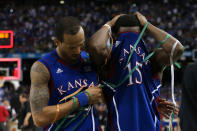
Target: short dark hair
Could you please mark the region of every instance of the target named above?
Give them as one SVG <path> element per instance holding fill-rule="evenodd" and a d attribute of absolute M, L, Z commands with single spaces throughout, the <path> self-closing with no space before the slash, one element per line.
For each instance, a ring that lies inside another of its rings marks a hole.
<path fill-rule="evenodd" d="M 24 98 L 28 99 L 28 95 L 25 93 L 21 93 L 20 96 Z"/>
<path fill-rule="evenodd" d="M 141 26 L 139 21 L 136 15 L 128 14 L 127 15 L 123 15 L 119 17 L 115 24 L 112 28 L 112 32 L 116 34 L 117 34 L 121 26 L 122 27 L 128 27 L 137 26 Z"/>
<path fill-rule="evenodd" d="M 55 36 L 59 41 L 63 42 L 63 37 L 65 33 L 67 34 L 74 35 L 79 31 L 81 24 L 80 26 L 80 21 L 76 18 L 71 16 L 67 16 L 67 17 L 60 19 L 60 21 L 56 24 L 55 29 Z"/>

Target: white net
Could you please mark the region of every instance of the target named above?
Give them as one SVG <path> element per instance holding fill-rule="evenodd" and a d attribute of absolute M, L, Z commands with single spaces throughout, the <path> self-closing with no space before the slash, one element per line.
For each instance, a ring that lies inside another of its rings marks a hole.
<path fill-rule="evenodd" d="M 9 72 L 9 68 L 7 67 L 0 67 L 0 76 L 9 76 L 10 75 Z"/>
<path fill-rule="evenodd" d="M 3 87 L 4 83 L 5 79 L 4 81 L 3 77 L 0 77 L 0 88 Z"/>
<path fill-rule="evenodd" d="M 6 75 L 7 76 L 9 76 L 9 68 L 7 67 L 0 67 L 0 89 L 4 84 Z"/>

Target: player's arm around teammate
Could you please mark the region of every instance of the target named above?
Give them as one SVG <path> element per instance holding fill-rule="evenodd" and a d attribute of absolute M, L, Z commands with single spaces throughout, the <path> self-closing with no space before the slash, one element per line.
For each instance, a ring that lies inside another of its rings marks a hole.
<path fill-rule="evenodd" d="M 49 92 L 48 83 L 50 79 L 50 75 L 48 70 L 43 64 L 39 62 L 35 62 L 32 66 L 30 76 L 31 74 L 31 83 L 30 98 L 31 110 L 33 118 L 35 125 L 39 127 L 44 126 L 50 123 L 52 123 L 56 115 L 56 105 L 50 106 L 46 105 L 48 104 L 49 96 Z M 71 109 L 75 101 L 71 100 L 67 102 L 62 104 L 59 104 L 59 113 L 57 117 L 57 120 L 61 119 L 63 117 L 68 114 Z M 91 102 L 90 100 L 89 103 L 90 104 L 98 103 L 99 99 L 101 96 L 101 90 L 98 86 L 94 87 L 91 87 L 85 90 L 93 95 L 92 96 Z M 75 110 L 78 108 L 79 108 L 79 103 L 77 98 L 77 104 Z"/>
<path fill-rule="evenodd" d="M 156 50 L 155 57 L 154 57 L 157 63 L 158 62 L 162 66 L 169 65 L 170 63 L 170 57 L 172 49 L 175 44 L 178 44 L 174 47 L 173 60 L 173 61 L 177 61 L 180 57 L 184 51 L 184 47 L 182 45 L 177 39 L 170 35 L 166 32 L 158 28 L 150 23 L 149 23 L 147 27 L 148 32 L 159 42 L 165 41 L 161 46 L 161 48 Z M 141 13 L 137 12 L 136 13 L 136 14 L 141 25 L 143 26 L 147 23 L 147 19 Z M 169 35 L 169 38 L 166 37 Z M 166 38 L 166 42 L 165 40 Z"/>

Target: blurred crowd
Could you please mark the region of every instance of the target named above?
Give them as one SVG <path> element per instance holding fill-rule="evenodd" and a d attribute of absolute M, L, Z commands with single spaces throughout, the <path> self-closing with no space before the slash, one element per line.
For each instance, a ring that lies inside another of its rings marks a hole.
<path fill-rule="evenodd" d="M 34 131 L 39 130 L 34 126 L 33 121 L 31 115 L 31 113 L 28 92 L 29 92 L 29 88 L 24 86 L 23 85 L 16 89 L 13 84 L 12 84 L 9 82 L 5 82 L 3 86 L 0 89 L 0 131 L 20 131 L 18 130 L 26 131 L 30 131 L 28 130 Z"/>
<path fill-rule="evenodd" d="M 2 50 L 2 52 L 7 53 L 7 52 L 14 53 L 40 53 L 50 51 L 54 45 L 53 43 L 54 35 L 54 28 L 55 24 L 61 17 L 68 16 L 75 16 L 80 19 L 81 23 L 85 28 L 87 38 L 100 28 L 103 24 L 109 20 L 117 14 L 122 13 L 132 13 L 136 11 L 139 11 L 147 17 L 150 22 L 159 27 L 167 31 L 171 34 L 177 38 L 185 45 L 188 50 L 192 50 L 192 49 L 197 47 L 197 4 L 195 3 L 183 1 L 179 1 L 172 3 L 171 1 L 165 0 L 156 2 L 152 1 L 141 0 L 134 2 L 128 0 L 123 2 L 113 2 L 113 3 L 83 0 L 80 1 L 74 0 L 70 1 L 66 1 L 63 5 L 26 5 L 16 6 L 13 4 L 4 5 L 4 8 L 0 8 L 0 30 L 14 30 L 14 48 L 9 50 Z M 144 40 L 148 43 L 148 47 L 151 48 L 155 45 L 155 40 L 151 37 L 146 36 Z"/>

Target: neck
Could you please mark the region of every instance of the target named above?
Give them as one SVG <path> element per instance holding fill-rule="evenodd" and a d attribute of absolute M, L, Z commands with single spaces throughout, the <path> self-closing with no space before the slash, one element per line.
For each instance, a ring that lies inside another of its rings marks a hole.
<path fill-rule="evenodd" d="M 59 47 L 56 48 L 57 54 L 61 59 L 62 60 L 66 63 L 71 64 L 75 64 L 77 62 L 75 60 L 71 60 L 69 57 L 63 56 L 62 55 L 59 50 Z"/>
<path fill-rule="evenodd" d="M 132 27 L 120 27 L 119 32 L 140 32 L 140 27 L 139 26 L 136 26 Z"/>

